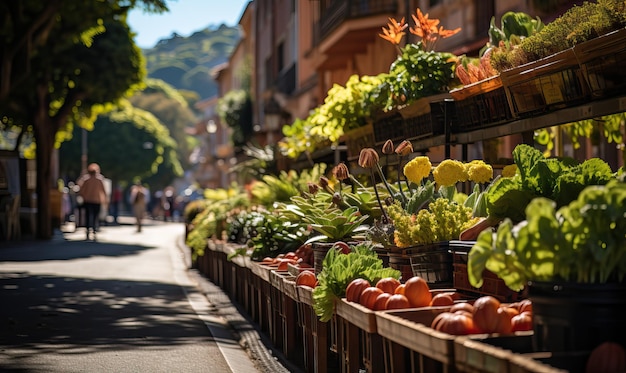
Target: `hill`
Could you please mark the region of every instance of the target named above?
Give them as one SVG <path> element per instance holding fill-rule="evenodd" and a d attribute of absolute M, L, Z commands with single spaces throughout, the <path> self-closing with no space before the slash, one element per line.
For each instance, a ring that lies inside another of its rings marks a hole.
<path fill-rule="evenodd" d="M 216 95 L 218 91 L 217 83 L 213 80 L 210 74 L 212 68 L 227 61 L 234 48 L 240 39 L 240 33 L 238 27 L 227 26 L 223 24 L 218 27 L 208 27 L 202 30 L 198 31 L 187 37 L 174 34 L 169 39 L 162 39 L 152 48 L 143 50 L 147 63 L 147 71 L 149 77 L 163 80 L 178 89 L 190 90 L 198 93 L 202 100 Z"/>

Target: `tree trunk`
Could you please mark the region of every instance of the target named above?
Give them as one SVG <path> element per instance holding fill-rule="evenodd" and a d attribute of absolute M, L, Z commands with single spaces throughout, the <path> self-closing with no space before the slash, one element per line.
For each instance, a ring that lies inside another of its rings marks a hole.
<path fill-rule="evenodd" d="M 52 236 L 51 211 L 50 203 L 51 175 L 51 167 L 50 162 L 54 144 L 56 131 L 51 119 L 48 114 L 48 109 L 47 100 L 39 94 L 37 109 L 33 116 L 33 127 L 36 144 L 36 171 L 37 219 L 37 239 L 49 240 Z"/>

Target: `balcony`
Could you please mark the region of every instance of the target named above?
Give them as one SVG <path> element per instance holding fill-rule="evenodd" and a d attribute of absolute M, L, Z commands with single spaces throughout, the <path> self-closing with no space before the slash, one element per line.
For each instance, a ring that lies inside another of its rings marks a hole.
<path fill-rule="evenodd" d="M 320 19 L 314 27 L 314 45 L 327 57 L 323 64 L 325 68 L 333 68 L 340 67 L 350 58 L 356 54 L 363 53 L 367 50 L 368 44 L 372 43 L 381 31 L 382 27 L 386 25 L 389 17 L 397 17 L 398 0 L 334 0 L 328 6 L 320 10 Z"/>

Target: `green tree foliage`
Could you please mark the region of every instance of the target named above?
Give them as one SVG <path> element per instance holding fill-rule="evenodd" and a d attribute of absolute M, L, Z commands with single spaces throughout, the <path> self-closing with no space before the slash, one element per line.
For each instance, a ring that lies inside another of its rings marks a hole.
<path fill-rule="evenodd" d="M 153 79 L 146 79 L 146 88 L 131 97 L 130 102 L 136 107 L 147 111 L 153 114 L 169 131 L 171 136 L 177 144 L 177 158 L 185 169 L 189 164 L 189 157 L 197 140 L 192 136 L 187 134 L 186 129 L 194 126 L 196 122 L 196 117 L 185 99 L 175 88 L 161 80 Z"/>
<path fill-rule="evenodd" d="M 134 107 L 130 105 L 122 105 L 120 108 L 100 115 L 94 124 L 94 129 L 87 134 L 87 151 L 90 161 L 99 163 L 105 176 L 119 182 L 132 182 L 136 176 L 146 180 L 158 173 L 160 169 L 166 170 L 170 177 L 163 185 L 155 185 L 154 187 L 165 187 L 174 177 L 182 175 L 182 168 L 176 156 L 176 141 L 171 137 L 168 129 L 157 120 L 151 113 Z M 63 143 L 60 149 L 60 169 L 63 174 L 75 179 L 81 173 L 80 162 L 82 142 L 80 128 L 75 128 L 72 140 Z"/>
<path fill-rule="evenodd" d="M 168 9 L 162 0 L 86 1 L 57 0 L 45 1 L 27 0 L 22 1 L 4 1 L 0 3 L 0 14 L 2 18 L 0 37 L 3 46 L 0 50 L 0 116 L 8 118 L 24 130 L 32 130 L 36 144 L 37 190 L 38 200 L 38 237 L 46 239 L 51 237 L 50 208 L 49 199 L 51 184 L 50 158 L 57 133 L 72 119 L 85 126 L 90 121 L 100 105 L 116 101 L 134 85 L 142 81 L 144 73 L 141 50 L 135 45 L 125 20 L 128 9 L 140 4 L 150 11 L 163 11 Z"/>
<path fill-rule="evenodd" d="M 253 133 L 252 114 L 252 103 L 249 92 L 245 90 L 232 90 L 227 93 L 219 100 L 217 110 L 219 115 L 223 122 L 227 124 L 232 130 L 232 141 L 235 146 L 244 146 L 251 138 Z"/>

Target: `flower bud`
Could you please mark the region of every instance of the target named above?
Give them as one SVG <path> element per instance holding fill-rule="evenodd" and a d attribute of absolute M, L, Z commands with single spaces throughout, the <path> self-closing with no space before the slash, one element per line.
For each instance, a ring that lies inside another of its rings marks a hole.
<path fill-rule="evenodd" d="M 343 199 L 340 193 L 336 192 L 333 195 L 332 200 L 335 205 L 340 206 L 342 205 L 343 201 Z"/>
<path fill-rule="evenodd" d="M 366 168 L 373 168 L 379 161 L 379 157 L 377 151 L 372 148 L 365 148 L 361 150 L 360 155 L 358 161 L 359 166 Z"/>
<path fill-rule="evenodd" d="M 403 142 L 399 144 L 397 148 L 395 149 L 395 153 L 401 156 L 405 156 L 410 154 L 413 153 L 413 149 L 411 141 L 405 140 Z"/>
<path fill-rule="evenodd" d="M 314 195 L 318 192 L 320 188 L 317 184 L 310 182 L 308 182 L 307 185 L 308 185 L 308 189 L 310 194 Z"/>
<path fill-rule="evenodd" d="M 387 155 L 389 154 L 393 154 L 394 152 L 394 145 L 392 140 L 388 139 L 384 144 L 382 148 L 382 153 Z"/>
<path fill-rule="evenodd" d="M 329 179 L 323 176 L 321 178 L 320 176 L 319 185 L 323 188 L 325 188 L 329 186 Z"/>
<path fill-rule="evenodd" d="M 333 168 L 332 172 L 336 179 L 341 181 L 344 180 L 348 179 L 350 175 L 348 168 L 345 163 L 342 162 Z"/>

